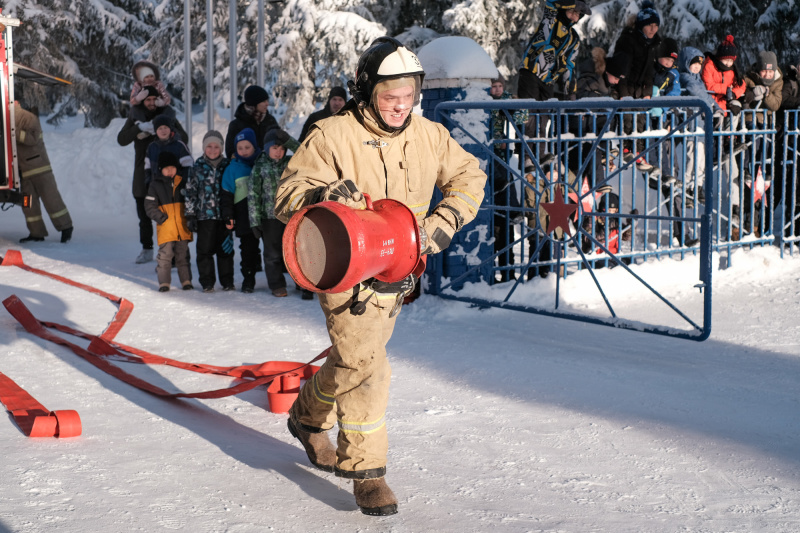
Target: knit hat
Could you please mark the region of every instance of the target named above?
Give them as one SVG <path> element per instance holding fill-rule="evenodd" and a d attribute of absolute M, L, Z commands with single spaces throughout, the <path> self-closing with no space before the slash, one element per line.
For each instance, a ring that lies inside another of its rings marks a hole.
<path fill-rule="evenodd" d="M 215 130 L 210 130 L 203 136 L 202 147 L 204 152 L 208 144 L 217 143 L 221 148 L 224 147 L 224 141 L 221 133 Z"/>
<path fill-rule="evenodd" d="M 617 52 L 614 56 L 606 58 L 606 73 L 621 79 L 627 77 L 630 69 L 631 58 L 626 52 Z"/>
<path fill-rule="evenodd" d="M 169 126 L 170 130 L 174 130 L 174 125 L 173 120 L 168 114 L 162 113 L 155 117 L 152 122 L 154 130 L 156 130 L 160 127 L 164 125 Z"/>
<path fill-rule="evenodd" d="M 174 153 L 167 151 L 162 151 L 158 157 L 157 165 L 159 170 L 163 170 L 165 168 L 169 166 L 175 167 L 177 169 L 181 167 L 180 162 L 178 158 Z"/>
<path fill-rule="evenodd" d="M 345 87 L 334 87 L 330 89 L 328 97 L 328 101 L 334 97 L 340 97 L 346 101 L 347 99 L 347 93 Z"/>
<path fill-rule="evenodd" d="M 280 144 L 277 137 L 277 133 L 282 130 L 279 128 L 272 128 L 267 131 L 264 137 L 264 142 L 263 151 L 268 153 L 269 148 L 274 145 Z"/>
<path fill-rule="evenodd" d="M 144 86 L 143 89 L 147 91 L 148 95 L 148 97 L 154 96 L 155 97 L 160 97 L 160 95 L 158 91 L 155 87 L 156 86 L 149 85 L 148 86 Z"/>
<path fill-rule="evenodd" d="M 671 38 L 664 38 L 659 46 L 657 58 L 671 58 L 677 61 L 679 52 L 679 47 L 677 41 Z"/>
<path fill-rule="evenodd" d="M 250 128 L 245 128 L 236 135 L 234 145 L 238 145 L 238 143 L 245 140 L 251 143 L 253 147 L 258 148 L 259 145 L 256 139 L 256 135 L 254 131 Z"/>
<path fill-rule="evenodd" d="M 645 1 L 642 5 L 641 9 L 637 15 L 635 23 L 636 28 L 640 30 L 644 27 L 654 23 L 660 26 L 661 24 L 659 15 L 651 1 Z"/>
<path fill-rule="evenodd" d="M 148 66 L 143 65 L 138 68 L 137 74 L 139 83 L 143 82 L 144 78 L 151 75 L 155 77 L 155 72 Z"/>
<path fill-rule="evenodd" d="M 716 52 L 717 59 L 736 59 L 738 54 L 738 50 L 734 42 L 734 38 L 732 35 L 728 35 L 719 45 Z"/>
<path fill-rule="evenodd" d="M 758 58 L 756 62 L 756 69 L 754 69 L 758 71 L 767 70 L 777 70 L 777 57 L 775 53 L 771 51 L 760 51 L 758 54 Z"/>
<path fill-rule="evenodd" d="M 244 101 L 246 105 L 253 107 L 257 106 L 260 103 L 269 100 L 268 94 L 266 90 L 259 86 L 251 85 L 245 89 L 244 94 Z"/>
<path fill-rule="evenodd" d="M 689 64 L 690 66 L 696 64 L 702 64 L 704 60 L 704 56 L 700 55 L 699 55 L 692 58 Z"/>

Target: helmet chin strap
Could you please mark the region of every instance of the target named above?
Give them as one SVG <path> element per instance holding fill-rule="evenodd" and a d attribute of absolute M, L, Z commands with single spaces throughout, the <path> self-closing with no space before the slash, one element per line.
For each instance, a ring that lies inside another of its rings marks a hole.
<path fill-rule="evenodd" d="M 376 121 L 382 130 L 392 134 L 400 132 L 407 128 L 410 123 L 412 113 L 409 113 L 404 122 L 401 126 L 397 127 L 390 126 L 384 119 L 377 105 L 377 101 L 375 99 L 368 108 L 372 116 Z"/>

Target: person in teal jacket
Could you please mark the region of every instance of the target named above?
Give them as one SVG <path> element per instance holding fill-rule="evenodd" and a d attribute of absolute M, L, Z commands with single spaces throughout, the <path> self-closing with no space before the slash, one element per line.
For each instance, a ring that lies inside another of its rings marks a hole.
<path fill-rule="evenodd" d="M 234 140 L 235 153 L 223 174 L 220 201 L 223 219 L 227 222 L 226 227 L 233 230 L 240 241 L 241 263 L 240 263 L 243 280 L 241 289 L 242 293 L 253 293 L 255 285 L 255 274 L 260 268 L 260 257 L 259 240 L 254 233 L 250 224 L 247 200 L 248 191 L 247 182 L 252 171 L 254 163 L 261 153 L 254 130 L 246 128 L 237 134 Z"/>

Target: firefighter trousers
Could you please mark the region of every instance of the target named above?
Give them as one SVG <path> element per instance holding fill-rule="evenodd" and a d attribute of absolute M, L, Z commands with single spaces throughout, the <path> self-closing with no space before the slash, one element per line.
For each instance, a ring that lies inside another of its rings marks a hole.
<path fill-rule="evenodd" d="M 388 318 L 396 299 L 397 294 L 376 294 L 371 298 L 363 315 L 355 316 L 348 311 L 353 301 L 353 292 L 335 294 L 319 294 L 319 300 L 325 316 L 332 347 L 324 363 L 312 379 L 305 383 L 292 410 L 303 425 L 327 430 L 338 424 L 336 472 L 339 476 L 358 479 L 378 478 L 385 474 L 388 440 L 385 419 L 391 372 L 385 348 L 393 332 L 396 317 Z M 362 290 L 358 296 L 362 301 L 371 291 Z"/>
<path fill-rule="evenodd" d="M 59 192 L 53 173 L 48 171 L 37 175 L 21 178 L 21 191 L 23 195 L 30 195 L 31 199 L 29 207 L 23 207 L 27 227 L 31 236 L 38 237 L 46 237 L 48 233 L 42 215 L 40 198 L 55 228 L 59 232 L 72 227 L 73 224 L 68 210 L 65 205 Z"/>

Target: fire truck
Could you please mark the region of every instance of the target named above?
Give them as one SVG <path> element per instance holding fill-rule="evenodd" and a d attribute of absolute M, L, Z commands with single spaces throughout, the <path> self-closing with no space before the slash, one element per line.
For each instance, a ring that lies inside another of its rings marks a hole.
<path fill-rule="evenodd" d="M 13 55 L 12 29 L 20 26 L 20 20 L 0 14 L 0 145 L 0 163 L 2 167 L 0 174 L 0 204 L 5 210 L 8 204 L 17 205 L 23 205 L 27 199 L 20 193 L 20 178 L 17 160 L 15 119 L 14 114 L 14 79 L 18 78 L 50 86 L 61 85 L 71 85 L 69 81 L 58 78 L 14 62 Z"/>

